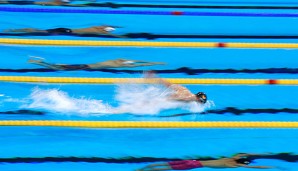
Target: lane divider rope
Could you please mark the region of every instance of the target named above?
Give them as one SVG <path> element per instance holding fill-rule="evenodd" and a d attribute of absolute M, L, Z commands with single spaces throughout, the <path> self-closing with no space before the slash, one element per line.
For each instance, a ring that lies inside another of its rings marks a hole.
<path fill-rule="evenodd" d="M 245 5 L 193 5 L 173 4 L 169 4 L 171 5 L 165 4 L 136 4 L 128 3 L 130 4 L 120 3 L 116 3 L 108 2 L 102 3 L 86 2 L 88 3 L 80 4 L 65 4 L 61 6 L 66 7 L 83 7 L 81 8 L 90 7 L 100 7 L 119 8 L 127 7 L 134 8 L 134 7 L 139 8 L 187 8 L 208 9 L 298 9 L 298 7 L 296 6 L 283 6 L 285 5 L 277 6 L 272 6 L 264 5 L 266 6 L 261 5 L 257 6 Z M 13 1 L 9 1 L 9 4 L 18 5 L 20 1 L 17 2 Z M 24 4 L 29 5 L 33 5 L 34 3 L 30 1 L 25 1 L 26 3 Z M 7 4 L 2 4 L 5 5 Z"/>
<path fill-rule="evenodd" d="M 242 42 L 236 43 L 212 42 L 165 42 L 143 41 L 103 41 L 81 40 L 57 40 L 35 39 L 18 39 L 4 38 L 0 38 L 0 44 L 26 45 L 36 45 L 59 46 L 86 46 L 119 47 L 170 47 L 193 48 L 266 48 L 280 49 L 278 48 L 285 49 L 298 49 L 298 43 L 240 43 Z"/>
<path fill-rule="evenodd" d="M 105 84 L 126 83 L 152 83 L 152 81 L 141 78 L 98 78 L 76 77 L 45 77 L 23 76 L 0 76 L 0 81 L 13 82 L 21 82 L 44 83 L 76 83 L 99 84 Z M 298 85 L 298 79 L 216 79 L 212 78 L 198 79 L 176 78 L 164 78 L 172 83 L 177 84 L 227 84 L 250 85 L 264 85 L 268 84 L 273 85 Z"/>
<path fill-rule="evenodd" d="M 298 122 L 285 122 L 287 121 L 280 122 L 271 121 L 273 122 L 248 121 L 250 122 L 244 121 L 235 122 L 231 121 L 219 121 L 203 122 L 181 121 L 137 121 L 139 122 L 133 121 L 72 121 L 66 120 L 68 121 L 56 120 L 2 120 L 0 122 L 0 126 L 44 126 L 67 127 L 72 127 L 95 128 L 298 128 Z"/>
<path fill-rule="evenodd" d="M 72 13 L 105 14 L 120 14 L 141 15 L 175 15 L 182 16 L 180 15 L 189 16 L 227 16 L 248 17 L 298 17 L 298 13 L 266 13 L 238 12 L 220 12 L 188 11 L 158 11 L 136 10 L 112 10 L 90 9 L 86 9 L 76 8 L 72 9 L 68 8 L 67 9 L 63 8 L 34 8 L 14 7 L 0 7 L 0 11 L 7 12 L 28 12 L 33 13 L 31 12 L 40 13 Z"/>

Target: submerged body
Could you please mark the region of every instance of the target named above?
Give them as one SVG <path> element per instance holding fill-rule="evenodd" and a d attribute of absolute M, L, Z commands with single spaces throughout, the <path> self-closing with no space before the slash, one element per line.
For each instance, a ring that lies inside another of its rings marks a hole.
<path fill-rule="evenodd" d="M 67 0 L 53 0 L 48 2 L 40 1 L 26 1 L 28 0 L 21 1 L 15 0 L 11 0 L 5 1 L 7 0 L 1 0 L 0 3 L 1 4 L 6 4 L 23 5 L 39 5 L 54 6 L 65 5 L 69 3 L 71 1 Z"/>
<path fill-rule="evenodd" d="M 108 35 L 120 38 L 127 38 L 124 36 L 117 35 L 110 33 L 115 30 L 116 27 L 111 26 L 107 26 L 103 25 L 105 26 L 95 26 L 84 28 L 73 29 L 67 28 L 62 28 L 45 29 L 45 30 L 33 28 L 29 28 L 13 29 L 8 29 L 3 31 L 6 33 L 21 33 L 40 34 L 61 35 L 87 35 L 91 34 L 98 35 Z"/>
<path fill-rule="evenodd" d="M 141 169 L 136 170 L 139 171 L 152 171 L 171 170 L 186 170 L 205 167 L 212 168 L 236 168 L 240 167 L 251 168 L 265 169 L 274 168 L 271 166 L 247 166 L 249 165 L 251 161 L 245 158 L 246 157 L 254 154 L 239 154 L 235 156 L 230 158 L 224 158 L 213 160 L 200 161 L 198 160 L 187 160 L 173 161 L 165 163 L 153 164 L 147 166 Z"/>
<path fill-rule="evenodd" d="M 120 59 L 113 60 L 109 60 L 92 64 L 76 64 L 72 65 L 62 64 L 53 64 L 45 62 L 44 61 L 40 59 L 39 60 L 33 59 L 31 59 L 27 61 L 30 63 L 31 63 L 49 68 L 55 70 L 69 70 L 67 71 L 74 70 L 94 69 L 100 69 L 117 68 L 121 68 L 130 67 L 128 68 L 135 67 L 147 66 L 158 65 L 162 65 L 165 63 L 159 62 L 150 62 L 138 60 Z"/>

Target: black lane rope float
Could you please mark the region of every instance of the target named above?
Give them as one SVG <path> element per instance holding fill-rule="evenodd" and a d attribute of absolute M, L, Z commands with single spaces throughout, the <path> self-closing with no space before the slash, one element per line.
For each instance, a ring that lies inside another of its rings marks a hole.
<path fill-rule="evenodd" d="M 217 35 L 219 34 L 211 35 L 202 34 L 198 35 L 183 35 L 175 34 L 177 35 L 162 34 L 142 33 L 127 33 L 120 36 L 124 36 L 128 38 L 132 38 L 136 39 L 141 38 L 151 40 L 162 38 L 170 38 L 168 39 L 182 38 L 189 39 L 194 38 L 198 38 L 219 39 L 298 39 L 298 35 Z M 83 37 L 87 37 L 108 38 L 115 38 L 120 39 L 118 38 L 110 35 L 90 34 L 85 34 L 65 33 L 54 34 L 46 33 L 0 33 L 0 36 L 23 36 L 21 37 L 30 36 L 68 36 Z"/>
<path fill-rule="evenodd" d="M 298 109 L 285 108 L 277 109 L 238 109 L 234 107 L 226 107 L 225 109 L 209 110 L 207 110 L 199 114 L 231 114 L 235 115 L 252 114 L 271 114 L 275 115 L 279 113 L 292 114 L 298 114 Z M 177 114 L 162 116 L 155 116 L 158 117 L 176 117 L 183 116 L 194 115 L 194 113 L 179 113 L 181 114 Z"/>
<path fill-rule="evenodd" d="M 19 12 L 40 13 L 74 13 L 95 14 L 112 14 L 119 15 L 117 14 L 125 15 L 123 14 L 132 15 L 164 15 L 169 16 L 167 15 L 182 16 L 223 16 L 246 17 L 298 17 L 298 13 L 273 13 L 265 12 L 267 13 L 261 12 L 216 12 L 194 11 L 158 11 L 136 10 L 103 10 L 97 9 L 67 8 L 68 9 L 60 8 L 26 8 L 6 7 L 0 7 L 0 11 L 5 12 Z"/>
<path fill-rule="evenodd" d="M 156 162 L 164 162 L 171 161 L 184 160 L 186 159 L 178 158 L 167 158 L 145 157 L 136 157 L 126 156 L 119 158 L 115 158 L 111 157 L 107 158 L 101 157 L 73 157 L 75 156 L 69 157 L 62 157 L 58 156 L 60 157 L 22 157 L 4 158 L 0 158 L 0 163 L 12 163 L 10 164 L 17 163 L 38 163 L 55 162 L 59 163 L 66 162 L 77 162 L 98 163 L 117 163 L 121 164 L 121 163 L 125 164 L 126 163 L 135 163 Z M 251 160 L 260 159 L 271 159 L 282 160 L 288 162 L 297 162 L 298 160 L 298 155 L 297 155 L 290 153 L 277 153 L 279 154 L 264 155 L 248 156 L 250 157 L 246 157 Z M 194 156 L 192 159 L 201 160 L 199 161 L 211 160 L 215 160 L 219 158 L 209 157 L 198 157 Z"/>
<path fill-rule="evenodd" d="M 182 8 L 203 9 L 298 9 L 298 7 L 296 6 L 267 6 L 269 5 L 263 6 L 256 6 L 232 5 L 234 6 L 228 5 L 177 5 L 154 4 L 130 4 L 118 3 L 107 2 L 103 3 L 94 3 L 74 4 L 68 4 L 60 5 L 58 6 L 73 7 L 94 7 L 115 8 L 121 8 L 125 7 L 134 8 Z M 8 1 L 8 3 L 6 4 L 0 4 L 1 5 L 7 5 L 11 4 L 16 5 L 32 5 L 35 3 L 32 1 Z"/>
<path fill-rule="evenodd" d="M 240 109 L 233 107 L 227 107 L 223 109 L 209 110 L 207 110 L 198 114 L 232 114 L 236 115 L 251 114 L 276 114 L 280 113 L 289 114 L 298 114 L 298 109 L 287 108 L 273 109 L 268 108 L 260 109 Z M 18 110 L 4 111 L 0 112 L 0 115 L 46 115 L 46 112 L 44 111 L 33 110 L 21 109 L 22 110 Z M 191 115 L 195 114 L 193 113 L 179 113 L 181 114 L 177 114 L 162 116 L 147 116 L 150 117 L 175 117 Z M 132 116 L 141 117 L 147 117 L 144 115 L 140 116 L 138 115 L 134 115 Z"/>
<path fill-rule="evenodd" d="M 46 113 L 46 112 L 34 110 L 20 109 L 22 110 L 18 110 L 4 111 L 0 112 L 0 115 L 45 115 Z"/>
<path fill-rule="evenodd" d="M 270 74 L 298 74 L 298 68 L 276 68 L 254 69 L 194 69 L 186 67 L 180 67 L 182 68 L 173 69 L 153 70 L 155 72 L 159 74 L 184 73 L 183 74 L 191 75 L 195 75 L 209 73 L 214 73 L 214 74 L 218 73 L 233 74 L 242 73 L 253 74 L 257 73 Z M 144 70 L 140 70 L 120 69 L 82 69 L 82 71 L 95 72 L 102 72 L 118 74 L 124 73 L 133 74 L 139 74 L 144 72 Z M 0 68 L 0 72 L 24 73 L 31 72 L 57 72 L 57 70 L 50 69 L 46 68 L 22 69 L 10 69 Z M 78 71 L 76 70 L 62 70 L 65 71 Z"/>

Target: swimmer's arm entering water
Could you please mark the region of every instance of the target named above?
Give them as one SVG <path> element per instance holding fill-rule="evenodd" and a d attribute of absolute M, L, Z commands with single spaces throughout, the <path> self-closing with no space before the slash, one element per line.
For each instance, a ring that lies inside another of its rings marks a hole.
<path fill-rule="evenodd" d="M 168 88 L 170 88 L 176 92 L 172 95 L 170 97 L 171 100 L 181 101 L 186 102 L 197 101 L 197 100 L 196 96 L 191 93 L 186 87 L 176 84 L 174 84 L 164 79 L 160 78 L 156 78 L 154 73 L 152 72 L 148 72 L 147 74 L 146 72 L 145 78 L 151 81 L 153 81 L 159 84 L 161 84 L 167 87 Z"/>
<path fill-rule="evenodd" d="M 149 72 L 145 72 L 144 77 L 145 79 L 149 81 L 153 81 L 154 83 L 161 84 L 167 87 L 169 87 L 174 84 L 172 83 L 171 83 L 168 81 L 164 79 L 156 77 L 155 73 L 153 72 L 155 71 L 147 71 Z"/>

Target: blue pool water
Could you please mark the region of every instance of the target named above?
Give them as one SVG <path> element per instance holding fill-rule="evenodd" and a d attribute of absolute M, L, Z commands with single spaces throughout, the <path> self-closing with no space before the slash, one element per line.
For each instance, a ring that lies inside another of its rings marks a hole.
<path fill-rule="evenodd" d="M 180 159 L 196 159 L 228 157 L 240 152 L 267 154 L 272 158 L 260 157 L 251 165 L 265 165 L 277 167 L 267 170 L 295 170 L 297 166 L 297 129 L 121 129 L 62 128 L 58 127 L 4 127 L 0 127 L 0 170 L 9 171 L 38 171 L 42 170 L 73 171 L 131 171 L 156 162 L 163 162 Z M 126 84 L 65 84 L 0 82 L 0 120 L 72 120 L 95 121 L 266 121 L 298 121 L 297 86 L 275 85 L 184 85 L 193 92 L 203 91 L 207 93 L 209 101 L 206 105 L 178 103 L 169 102 L 164 95 L 169 91 L 162 86 L 130 83 Z M 164 48 L 142 47 L 87 47 L 29 46 L 0 44 L 1 61 L 0 66 L 0 76 L 88 77 L 113 78 L 142 78 L 145 70 L 154 70 L 163 78 L 195 78 L 266 79 L 297 79 L 298 49 L 256 49 L 210 48 Z M 116 14 L 50 13 L 6 12 L 0 11 L 0 30 L 15 28 L 31 28 L 46 29 L 58 27 L 80 28 L 106 24 L 124 27 L 116 30 L 115 34 L 142 33 L 184 35 L 246 35 L 297 36 L 298 25 L 295 17 L 259 17 L 195 16 L 122 15 Z M 49 63 L 76 64 L 88 64 L 121 58 L 165 63 L 166 65 L 93 71 L 46 71 L 43 67 L 26 62 L 30 56 L 41 56 Z M 120 3 L 160 4 L 247 5 L 280 6 L 296 6 L 296 1 L 239 1 L 233 0 L 201 2 L 187 1 L 117 1 L 109 2 Z M 180 42 L 253 42 L 276 43 L 297 43 L 297 39 L 222 39 L 216 38 L 208 39 L 162 38 L 154 40 L 138 39 L 125 39 L 129 41 Z M 161 11 L 177 11 L 265 13 L 296 13 L 297 10 L 197 9 L 122 8 L 120 10 Z M 105 40 L 120 41 L 122 39 L 106 38 L 59 36 L 1 36 L 0 38 L 14 38 L 68 40 Z M 5 7 L 55 9 L 80 9 L 78 8 L 5 5 Z M 199 168 L 194 170 L 210 171 L 214 169 L 209 168 Z M 224 170 L 249 170 L 245 168 L 232 168 Z M 85 7 L 91 10 L 98 9 Z M 110 8 L 100 8 L 106 10 Z"/>

